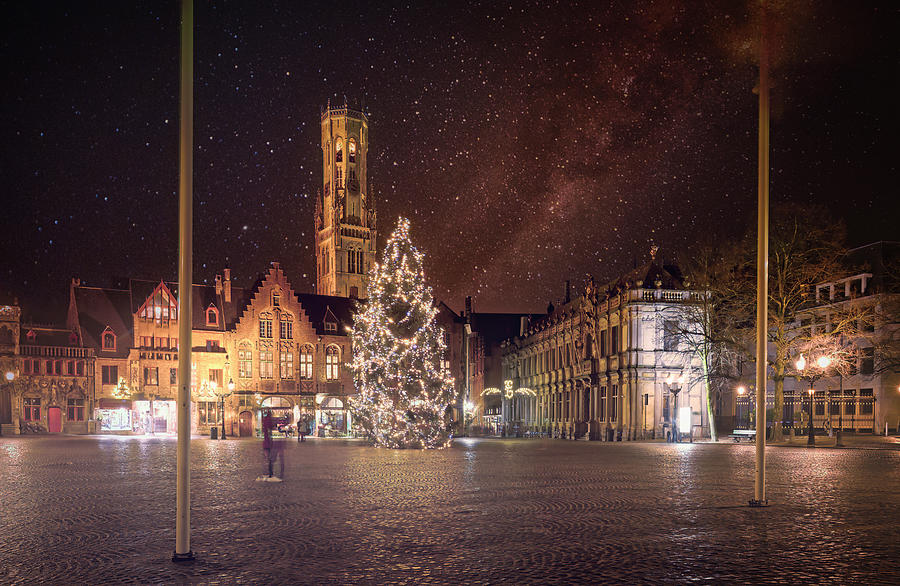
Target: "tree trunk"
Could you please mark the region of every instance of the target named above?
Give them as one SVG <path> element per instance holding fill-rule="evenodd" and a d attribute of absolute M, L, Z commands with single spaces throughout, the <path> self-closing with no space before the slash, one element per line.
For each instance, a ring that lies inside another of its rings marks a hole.
<path fill-rule="evenodd" d="M 712 442 L 717 442 L 717 433 L 714 408 L 711 385 L 709 378 L 709 370 L 706 358 L 701 360 L 702 373 L 706 392 L 706 405 L 708 417 L 710 437 Z"/>
<path fill-rule="evenodd" d="M 774 404 L 773 423 L 772 442 L 779 442 L 783 440 L 782 424 L 783 412 L 784 414 L 783 405 L 784 400 L 783 395 L 784 382 L 785 362 L 783 358 L 779 355 L 775 360 L 773 372 L 774 386 Z"/>

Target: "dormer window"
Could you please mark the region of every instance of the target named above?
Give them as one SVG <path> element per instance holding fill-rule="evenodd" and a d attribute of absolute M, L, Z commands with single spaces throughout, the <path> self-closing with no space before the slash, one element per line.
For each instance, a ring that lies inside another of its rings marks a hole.
<path fill-rule="evenodd" d="M 206 311 L 206 326 L 217 326 L 219 323 L 219 315 L 218 311 L 216 307 L 211 304 Z"/>
<path fill-rule="evenodd" d="M 102 334 L 102 350 L 116 351 L 116 335 L 111 328 L 107 327 Z"/>
<path fill-rule="evenodd" d="M 341 139 L 338 139 L 335 143 L 335 162 L 343 162 L 343 143 Z"/>
<path fill-rule="evenodd" d="M 324 327 L 325 331 L 337 331 L 337 323 L 328 321 L 324 322 Z"/>
<path fill-rule="evenodd" d="M 30 343 L 34 343 L 36 339 L 36 334 L 33 330 L 29 330 L 26 335 L 26 340 Z"/>
<path fill-rule="evenodd" d="M 351 139 L 348 143 L 348 160 L 351 164 L 356 162 L 356 144 L 355 140 Z"/>

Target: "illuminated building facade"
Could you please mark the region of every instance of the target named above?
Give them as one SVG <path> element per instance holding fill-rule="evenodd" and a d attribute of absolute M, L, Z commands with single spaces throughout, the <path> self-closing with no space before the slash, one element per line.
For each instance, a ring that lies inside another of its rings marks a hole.
<path fill-rule="evenodd" d="M 567 284 L 566 296 L 557 308 L 551 305 L 546 316 L 530 322 L 521 335 L 508 339 L 503 346 L 502 423 L 507 434 L 539 433 L 572 439 L 625 440 L 670 436 L 675 419 L 680 416 L 679 432 L 697 437 L 708 435 L 705 386 L 700 382 L 699 359 L 687 352 L 667 322 L 680 319 L 677 307 L 699 293 L 686 289 L 675 267 L 663 266 L 654 260 L 602 288 L 589 282 L 584 292 L 572 298 Z M 676 414 L 674 389 L 678 389 Z"/>
<path fill-rule="evenodd" d="M 368 272 L 376 260 L 376 215 L 373 203 L 369 197 L 367 185 L 368 120 L 365 113 L 348 108 L 345 104 L 342 108 L 332 107 L 330 102 L 321 114 L 321 145 L 323 156 L 322 195 L 317 201 L 315 220 L 317 272 L 317 290 L 319 294 L 357 298 L 365 296 Z"/>
<path fill-rule="evenodd" d="M 353 392 L 352 376 L 345 366 L 350 348 L 348 330 L 353 301 L 348 298 L 295 293 L 277 262 L 248 290 L 233 286 L 229 268 L 210 285 L 193 285 L 191 289 L 192 368 L 191 379 L 192 432 L 205 435 L 224 421 L 227 435 L 248 436 L 256 434 L 262 409 L 268 409 L 292 426 L 303 417 L 312 429 L 336 435 L 346 434 L 350 427 L 346 398 Z M 85 344 L 83 350 L 91 359 L 90 397 L 95 400 L 85 406 L 85 415 L 98 432 L 175 433 L 176 425 L 178 338 L 178 292 L 176 283 L 130 280 L 126 289 L 87 288 L 74 279 L 70 288 L 68 333 Z"/>
<path fill-rule="evenodd" d="M 0 404 L 0 432 L 5 435 L 17 434 L 23 431 L 62 433 L 88 433 L 93 431 L 90 413 L 93 401 L 95 356 L 93 349 L 84 347 L 75 333 L 70 330 L 37 324 L 21 323 L 21 309 L 14 303 L 0 306 Z"/>

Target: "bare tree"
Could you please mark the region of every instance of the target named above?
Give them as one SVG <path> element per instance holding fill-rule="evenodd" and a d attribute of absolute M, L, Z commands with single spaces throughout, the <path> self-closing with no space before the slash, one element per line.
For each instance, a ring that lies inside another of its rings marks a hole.
<path fill-rule="evenodd" d="M 773 214 L 769 253 L 768 338 L 773 347 L 768 358 L 771 376 L 774 382 L 774 414 L 772 441 L 780 441 L 783 437 L 781 417 L 783 413 L 785 378 L 795 374 L 790 369 L 792 357 L 799 355 L 799 349 L 810 342 L 811 331 L 800 322 L 799 314 L 817 305 L 814 290 L 816 284 L 833 280 L 842 274 L 841 259 L 845 251 L 843 245 L 845 232 L 842 223 L 831 220 L 826 210 L 817 206 L 801 206 L 790 204 L 776 207 Z M 832 325 L 830 334 L 839 335 L 843 327 Z M 754 287 L 748 287 L 748 293 L 755 295 Z M 839 322 L 849 328 L 850 320 Z"/>
<path fill-rule="evenodd" d="M 733 246 L 720 246 L 704 245 L 693 251 L 687 259 L 682 262 L 686 287 L 699 292 L 677 307 L 678 319 L 667 323 L 667 336 L 678 340 L 678 347 L 686 350 L 687 357 L 696 356 L 700 363 L 700 373 L 697 381 L 706 388 L 706 407 L 710 428 L 711 439 L 717 442 L 718 436 L 716 425 L 715 399 L 720 388 L 736 378 L 735 366 L 741 346 L 744 327 L 751 316 L 740 296 L 742 279 L 739 249 Z"/>

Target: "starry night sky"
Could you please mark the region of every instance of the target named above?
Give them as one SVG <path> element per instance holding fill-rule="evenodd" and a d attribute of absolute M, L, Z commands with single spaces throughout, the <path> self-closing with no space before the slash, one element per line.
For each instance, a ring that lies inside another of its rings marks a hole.
<path fill-rule="evenodd" d="M 379 250 L 399 214 L 411 218 L 413 242 L 426 253 L 426 273 L 437 296 L 459 311 L 464 295 L 473 295 L 476 311 L 539 311 L 563 294 L 565 279 L 580 283 L 588 272 L 603 282 L 647 260 L 651 242 L 669 259 L 699 239 L 737 237 L 755 218 L 757 130 L 756 2 L 428 2 L 401 4 L 342 2 L 195 2 L 194 282 L 210 281 L 228 265 L 238 285 L 249 286 L 272 260 L 280 261 L 297 291 L 314 292 L 313 214 L 321 177 L 320 108 L 328 101 L 365 109 L 370 117 L 369 177 L 379 216 Z M 124 277 L 176 280 L 177 245 L 179 4 L 175 2 L 108 2 L 98 6 L 5 3 L 2 182 L 5 202 L 0 289 L 36 317 L 64 317 L 68 280 L 76 275 L 89 285 L 107 286 Z M 896 138 L 897 12 L 891 2 L 773 2 L 772 201 L 823 202 L 848 222 L 852 244 L 897 238 Z"/>

